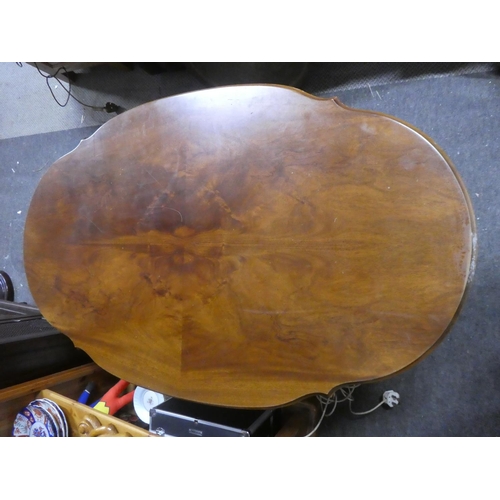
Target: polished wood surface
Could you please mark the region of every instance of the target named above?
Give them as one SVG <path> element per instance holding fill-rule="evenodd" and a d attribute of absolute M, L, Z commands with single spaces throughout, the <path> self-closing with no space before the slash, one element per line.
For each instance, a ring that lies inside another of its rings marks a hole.
<path fill-rule="evenodd" d="M 280 86 L 232 86 L 185 94 L 145 104 L 114 118 L 47 170 L 34 195 L 25 227 L 25 265 L 31 292 L 44 317 L 109 372 L 130 382 L 169 395 L 207 403 L 243 407 L 265 407 L 285 404 L 313 393 L 326 393 L 342 384 L 386 378 L 416 362 L 440 340 L 456 314 L 474 265 L 475 226 L 471 206 L 464 186 L 448 158 L 422 133 L 394 118 L 377 113 L 348 109 L 336 100 L 316 98 L 294 89 Z"/>

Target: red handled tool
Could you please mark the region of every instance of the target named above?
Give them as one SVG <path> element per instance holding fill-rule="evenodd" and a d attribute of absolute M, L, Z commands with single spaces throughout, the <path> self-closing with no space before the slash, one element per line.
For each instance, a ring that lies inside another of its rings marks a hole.
<path fill-rule="evenodd" d="M 124 406 L 131 402 L 132 402 L 135 390 L 127 393 L 121 396 L 120 395 L 126 389 L 129 384 L 128 381 L 120 380 L 100 399 L 98 403 L 93 406 L 96 410 L 106 414 L 113 415 Z"/>

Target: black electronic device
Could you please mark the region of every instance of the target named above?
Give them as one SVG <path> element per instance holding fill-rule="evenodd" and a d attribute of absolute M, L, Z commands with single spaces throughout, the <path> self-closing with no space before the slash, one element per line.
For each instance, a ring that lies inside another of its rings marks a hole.
<path fill-rule="evenodd" d="M 174 398 L 171 398 L 150 410 L 150 431 L 162 436 L 181 437 L 263 437 L 272 436 L 278 428 L 279 410 L 252 410 L 229 408 L 207 405 Z"/>

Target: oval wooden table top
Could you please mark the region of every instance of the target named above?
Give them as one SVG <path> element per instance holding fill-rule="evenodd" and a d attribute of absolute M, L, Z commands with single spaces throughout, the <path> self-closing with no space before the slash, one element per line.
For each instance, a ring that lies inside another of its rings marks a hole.
<path fill-rule="evenodd" d="M 247 408 L 283 405 L 314 393 L 328 393 L 339 385 L 385 378 L 415 363 L 441 340 L 457 312 L 474 265 L 475 224 L 470 200 L 454 166 L 430 139 L 409 125 L 385 114 L 348 109 L 335 99 L 319 99 L 287 86 L 245 85 L 205 90 L 158 100 L 138 107 L 114 118 L 47 170 L 34 194 L 26 222 L 24 249 L 26 270 L 31 292 L 44 317 L 109 372 L 128 381 L 168 395 L 213 404 Z"/>

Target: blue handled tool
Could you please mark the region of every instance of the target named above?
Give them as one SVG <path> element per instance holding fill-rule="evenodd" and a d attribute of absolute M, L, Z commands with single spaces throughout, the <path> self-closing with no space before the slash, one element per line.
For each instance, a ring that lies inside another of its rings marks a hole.
<path fill-rule="evenodd" d="M 84 390 L 78 399 L 78 403 L 86 404 L 90 395 L 91 391 L 93 390 L 95 386 L 95 382 L 89 382 Z"/>

